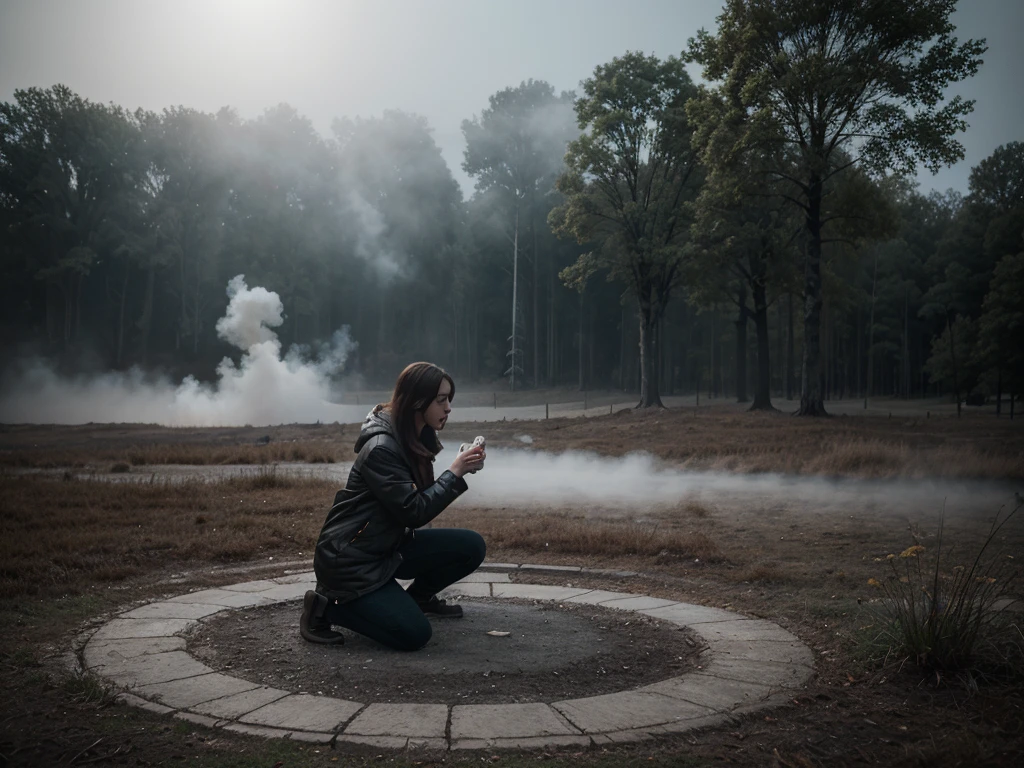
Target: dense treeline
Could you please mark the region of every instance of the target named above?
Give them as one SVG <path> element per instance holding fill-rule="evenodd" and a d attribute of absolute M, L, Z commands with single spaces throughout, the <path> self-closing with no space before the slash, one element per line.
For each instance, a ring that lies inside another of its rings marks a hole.
<path fill-rule="evenodd" d="M 821 414 L 828 398 L 951 394 L 959 400 L 1021 391 L 1024 367 L 1024 144 L 1006 144 L 972 170 L 969 194 L 923 194 L 902 179 L 921 161 L 933 168 L 963 156 L 956 137 L 971 103 L 941 98 L 946 85 L 974 74 L 985 46 L 952 39 L 947 0 L 874 16 L 876 4 L 847 0 L 826 13 L 810 0 L 729 0 L 716 35 L 702 33 L 680 60 L 629 53 L 597 68 L 576 95 L 534 80 L 495 93 L 480 114 L 464 121 L 464 170 L 476 180 L 476 192 L 465 201 L 423 118 L 396 110 L 371 119 L 338 119 L 327 138 L 287 104 L 246 121 L 227 108 L 213 115 L 178 106 L 157 114 L 90 102 L 63 86 L 19 91 L 0 107 L 0 342 L 6 367 L 28 356 L 48 357 L 62 372 L 131 368 L 208 378 L 224 355 L 238 355 L 216 332 L 234 275 L 279 294 L 286 310 L 281 342 L 315 349 L 345 325 L 358 345 L 343 372 L 385 386 L 408 360 L 431 359 L 472 381 L 514 380 L 515 388 L 566 385 L 639 390 L 641 405 L 659 404 L 660 393 L 699 392 L 771 408 L 773 397 L 800 398 L 800 413 Z M 697 88 L 686 73 L 684 58 L 700 65 L 709 84 Z"/>

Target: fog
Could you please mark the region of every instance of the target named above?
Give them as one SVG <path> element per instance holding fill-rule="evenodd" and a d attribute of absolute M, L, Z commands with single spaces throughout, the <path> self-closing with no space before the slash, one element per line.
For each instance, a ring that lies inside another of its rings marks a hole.
<path fill-rule="evenodd" d="M 248 288 L 243 275 L 237 275 L 227 286 L 228 306 L 216 326 L 217 336 L 242 351 L 238 363 L 226 356 L 218 366 L 216 380 L 208 385 L 189 375 L 177 385 L 165 379 L 152 381 L 139 369 L 62 379 L 45 360 L 28 360 L 8 373 L 0 386 L 0 422 L 74 424 L 97 422 L 130 423 L 153 423 L 171 426 L 229 426 L 251 424 L 310 423 L 339 415 L 337 406 L 329 403 L 333 376 L 342 370 L 349 355 L 357 346 L 343 327 L 329 341 L 315 349 L 294 345 L 283 355 L 281 342 L 273 329 L 282 324 L 284 308 L 278 294 L 259 286 Z"/>

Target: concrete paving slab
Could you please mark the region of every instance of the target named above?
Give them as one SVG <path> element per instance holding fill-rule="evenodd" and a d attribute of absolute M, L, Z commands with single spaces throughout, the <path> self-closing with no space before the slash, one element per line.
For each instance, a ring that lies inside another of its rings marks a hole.
<path fill-rule="evenodd" d="M 712 658 L 728 658 L 796 664 L 813 667 L 813 655 L 808 647 L 799 642 L 762 642 L 731 640 L 715 640 L 712 645 L 711 650 Z M 695 631 L 700 632 L 700 627 L 694 627 Z"/>
<path fill-rule="evenodd" d="M 645 611 L 679 604 L 678 601 L 668 600 L 646 596 L 632 596 L 632 597 L 612 599 L 599 604 L 603 607 L 616 608 L 614 609 L 633 611 Z"/>
<path fill-rule="evenodd" d="M 695 630 L 699 631 L 695 625 L 709 622 L 730 621 L 746 618 L 739 614 L 722 609 L 685 603 L 680 603 L 673 605 L 650 609 L 642 609 L 637 612 L 684 626 L 694 626 Z"/>
<path fill-rule="evenodd" d="M 315 582 L 298 582 L 293 584 L 276 585 L 269 589 L 255 594 L 257 594 L 265 600 L 273 602 L 285 602 L 293 600 L 301 600 L 307 590 L 315 589 Z"/>
<path fill-rule="evenodd" d="M 148 604 L 127 612 L 120 614 L 120 618 L 137 619 L 175 619 L 180 618 L 197 620 L 221 611 L 228 609 L 224 606 L 187 603 L 176 603 L 164 601 Z"/>
<path fill-rule="evenodd" d="M 108 663 L 96 668 L 99 674 L 120 686 L 134 688 L 207 674 L 214 671 L 184 651 L 178 650 L 159 654 L 151 654 L 119 659 L 115 657 L 108 657 Z"/>
<path fill-rule="evenodd" d="M 320 731 L 335 731 L 364 706 L 355 702 L 307 694 L 294 694 L 268 704 L 241 717 L 240 721 L 249 724 L 262 725 L 291 730 Z"/>
<path fill-rule="evenodd" d="M 716 714 L 644 728 L 625 730 L 592 735 L 595 744 L 599 745 L 603 744 L 628 743 L 647 740 L 657 737 L 681 733 L 697 729 L 722 725 L 730 721 L 733 716 L 724 714 Z"/>
<path fill-rule="evenodd" d="M 316 732 L 294 731 L 289 734 L 289 738 L 293 741 L 298 741 L 319 744 L 330 744 L 334 739 L 336 734 L 332 732 Z"/>
<path fill-rule="evenodd" d="M 242 608 L 271 602 L 258 594 L 235 592 L 222 589 L 209 589 L 186 594 L 171 598 L 168 602 L 183 603 L 193 603 L 215 605 L 231 608 Z"/>
<path fill-rule="evenodd" d="M 551 706 L 563 714 L 571 724 L 589 734 L 641 728 L 662 724 L 668 722 L 693 719 L 715 713 L 710 708 L 658 694 L 635 691 L 628 691 L 593 697 L 555 702 Z"/>
<path fill-rule="evenodd" d="M 287 584 L 311 581 L 315 583 L 316 579 L 315 573 L 311 570 L 306 572 L 285 575 L 280 577 L 276 577 L 271 580 L 279 584 Z"/>
<path fill-rule="evenodd" d="M 204 702 L 191 707 L 192 711 L 224 719 L 233 720 L 291 694 L 288 691 L 262 686 L 257 688 Z"/>
<path fill-rule="evenodd" d="M 261 579 L 252 581 L 223 586 L 219 589 L 236 592 L 256 593 L 265 591 L 279 585 L 278 582 L 268 579 Z"/>
<path fill-rule="evenodd" d="M 88 643 L 82 651 L 85 668 L 91 669 L 103 666 L 110 663 L 152 654 L 185 649 L 186 645 L 185 639 L 180 637 L 159 637 L 155 638 L 134 638 L 94 642 Z"/>
<path fill-rule="evenodd" d="M 794 704 L 793 693 L 790 691 L 776 691 L 758 702 L 742 705 L 733 710 L 730 714 L 735 715 L 740 715 L 752 712 L 760 711 L 765 709 L 786 706 L 791 706 Z"/>
<path fill-rule="evenodd" d="M 210 728 L 215 728 L 225 724 L 223 720 L 218 719 L 185 711 L 174 712 L 174 718 Z"/>
<path fill-rule="evenodd" d="M 496 597 L 501 597 L 546 600 L 566 600 L 573 597 L 592 590 L 580 588 L 557 587 L 544 585 L 524 584 L 492 584 L 492 594 Z"/>
<path fill-rule="evenodd" d="M 112 620 L 99 629 L 90 639 L 90 643 L 100 643 L 111 640 L 135 638 L 143 638 L 164 637 L 179 634 L 195 623 L 193 619 L 124 619 L 118 618 Z"/>
<path fill-rule="evenodd" d="M 173 708 L 149 701 L 140 697 L 127 693 L 119 693 L 114 700 L 158 714 L 167 714 L 175 711 Z"/>
<path fill-rule="evenodd" d="M 563 735 L 549 735 L 551 736 L 528 737 L 509 739 L 466 739 L 453 742 L 451 746 L 451 750 L 508 749 L 520 749 L 525 750 L 552 747 L 588 747 L 592 745 L 591 737 L 584 735 L 575 736 Z"/>
<path fill-rule="evenodd" d="M 190 709 L 203 702 L 251 689 L 257 687 L 257 684 L 218 673 L 212 673 L 205 675 L 139 687 L 133 691 L 138 695 L 176 709 Z"/>
<path fill-rule="evenodd" d="M 520 564 L 509 563 L 505 563 L 485 561 L 481 567 L 487 569 L 515 570 L 519 568 Z"/>
<path fill-rule="evenodd" d="M 592 590 L 580 595 L 565 600 L 564 602 L 590 604 L 598 604 L 607 600 L 622 599 L 636 596 L 629 593 L 623 593 L 611 591 L 599 590 Z"/>
<path fill-rule="evenodd" d="M 407 743 L 406 749 L 411 750 L 436 750 L 447 751 L 448 747 L 448 743 L 446 739 L 442 738 L 410 738 Z"/>
<path fill-rule="evenodd" d="M 459 596 L 472 597 L 491 597 L 491 583 L 463 583 L 459 582 L 443 590 L 439 595 L 443 598 Z"/>
<path fill-rule="evenodd" d="M 772 691 L 770 687 L 750 682 L 711 677 L 700 673 L 691 673 L 682 676 L 639 688 L 640 692 L 657 693 L 679 699 L 720 712 L 729 712 L 739 707 L 758 703 L 768 698 Z"/>
<path fill-rule="evenodd" d="M 222 730 L 243 734 L 249 736 L 256 736 L 264 738 L 291 738 L 294 734 L 287 730 L 262 726 L 242 724 L 243 723 L 230 723 L 224 726 Z"/>
<path fill-rule="evenodd" d="M 733 640 L 751 642 L 799 642 L 798 638 L 774 623 L 757 619 L 739 619 L 734 621 L 708 622 L 693 626 L 693 630 L 710 642 L 720 640 Z"/>
<path fill-rule="evenodd" d="M 542 564 L 520 564 L 520 570 L 525 570 L 547 572 L 574 573 L 580 573 L 583 569 L 578 566 L 540 565 Z"/>
<path fill-rule="evenodd" d="M 337 735 L 337 742 L 365 745 L 381 748 L 398 750 L 405 749 L 408 743 L 408 739 L 403 737 L 373 736 Z"/>
<path fill-rule="evenodd" d="M 481 571 L 471 573 L 456 583 L 459 584 L 474 583 L 497 582 L 507 583 L 511 580 L 507 572 L 498 573 Z"/>
<path fill-rule="evenodd" d="M 549 705 L 544 703 L 524 703 L 520 704 L 481 705 L 457 705 L 452 707 L 450 737 L 453 743 L 468 740 L 518 739 L 532 737 L 570 735 L 579 735 L 580 731 L 569 723 Z"/>
<path fill-rule="evenodd" d="M 424 738 L 444 738 L 448 715 L 448 707 L 443 704 L 430 704 L 374 703 L 365 708 L 344 730 L 344 735 L 413 737 Z"/>
<path fill-rule="evenodd" d="M 748 681 L 773 688 L 793 689 L 803 687 L 809 679 L 813 677 L 813 670 L 804 664 L 792 664 L 720 657 L 713 657 L 708 664 L 704 665 L 703 674 L 721 679 L 730 680 Z"/>

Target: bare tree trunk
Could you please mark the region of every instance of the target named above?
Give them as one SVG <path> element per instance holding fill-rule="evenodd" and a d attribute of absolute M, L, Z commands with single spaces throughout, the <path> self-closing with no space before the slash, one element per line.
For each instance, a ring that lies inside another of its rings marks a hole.
<path fill-rule="evenodd" d="M 625 305 L 620 305 L 620 354 L 619 387 L 622 391 L 626 391 L 626 369 L 627 365 L 626 358 L 627 354 L 626 333 L 626 323 L 627 317 Z"/>
<path fill-rule="evenodd" d="M 129 263 L 126 258 L 119 307 L 116 352 L 116 359 L 115 366 L 120 369 L 123 362 L 125 317 L 127 290 L 129 279 Z"/>
<path fill-rule="evenodd" d="M 712 318 L 711 353 L 712 357 L 711 396 L 716 399 L 723 394 L 722 385 L 721 344 L 718 333 L 717 311 L 712 309 Z"/>
<path fill-rule="evenodd" d="M 741 285 L 738 296 L 739 310 L 738 317 L 735 323 L 736 327 L 736 345 L 735 349 L 736 359 L 736 397 L 737 403 L 744 403 L 748 402 L 747 391 L 747 324 L 749 311 L 746 305 L 746 292 L 745 285 Z"/>
<path fill-rule="evenodd" d="M 578 388 L 580 392 L 586 389 L 585 366 L 585 340 L 584 336 L 585 320 L 585 291 L 580 291 L 578 341 Z"/>
<path fill-rule="evenodd" d="M 788 295 L 788 326 L 786 360 L 786 379 L 785 388 L 787 400 L 794 400 L 795 382 L 794 368 L 795 352 L 794 312 L 793 301 L 793 296 L 791 292 Z"/>
<path fill-rule="evenodd" d="M 804 337 L 801 373 L 801 401 L 797 416 L 828 416 L 824 407 L 822 389 L 821 348 L 822 283 L 821 274 L 822 243 L 821 238 L 821 216 L 822 182 L 818 175 L 812 175 L 809 185 L 806 225 L 809 235 L 805 264 Z"/>
<path fill-rule="evenodd" d="M 533 303 L 532 318 L 533 367 L 532 376 L 534 389 L 538 389 L 540 364 L 539 349 L 539 255 L 537 249 L 537 240 L 534 205 L 531 192 L 530 219 L 530 225 L 532 240 L 532 259 L 533 263 L 532 296 Z"/>
<path fill-rule="evenodd" d="M 956 398 L 957 413 L 958 419 L 961 415 L 961 404 L 960 387 L 957 366 L 955 351 L 955 335 L 953 323 L 950 320 L 948 311 L 946 314 L 947 323 L 947 327 L 949 335 L 954 394 Z"/>
<path fill-rule="evenodd" d="M 771 403 L 771 370 L 769 340 L 768 313 L 766 290 L 763 281 L 755 281 L 752 287 L 752 295 L 754 306 L 753 318 L 756 330 L 757 346 L 757 375 L 754 399 L 749 410 L 775 410 Z"/>
<path fill-rule="evenodd" d="M 658 338 L 657 329 L 660 318 L 656 313 L 651 301 L 643 298 L 639 303 L 640 337 L 640 398 L 637 408 L 643 408 L 654 407 L 663 408 L 658 389 L 658 379 L 656 373 L 656 362 Z"/>
<path fill-rule="evenodd" d="M 871 301 L 869 319 L 869 336 L 867 350 L 867 378 L 864 399 L 864 409 L 868 409 L 868 401 L 873 389 L 873 356 L 874 321 L 877 267 L 877 247 L 874 252 L 874 261 L 872 283 Z"/>
<path fill-rule="evenodd" d="M 996 413 L 997 417 L 1001 415 L 1002 403 L 1002 369 L 1001 365 L 997 365 L 997 374 Z"/>

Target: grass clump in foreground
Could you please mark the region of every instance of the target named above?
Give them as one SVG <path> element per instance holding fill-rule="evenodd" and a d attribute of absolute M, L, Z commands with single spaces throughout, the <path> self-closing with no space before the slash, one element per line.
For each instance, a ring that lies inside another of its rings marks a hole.
<path fill-rule="evenodd" d="M 1024 651 L 1020 629 L 1005 619 L 1006 609 L 1015 596 L 1013 590 L 1020 577 L 1020 566 L 1006 552 L 993 552 L 992 547 L 1000 531 L 1022 507 L 1018 504 L 1009 514 L 994 519 L 988 535 L 973 558 L 963 562 L 954 557 L 954 547 L 943 550 L 943 521 L 941 517 L 934 554 L 917 541 L 902 552 L 886 556 L 892 572 L 884 580 L 870 579 L 869 584 L 882 590 L 883 635 L 889 646 L 888 655 L 912 661 L 941 680 L 942 673 L 964 673 L 973 681 L 973 674 L 992 669 L 1020 676 L 1024 667 Z"/>

